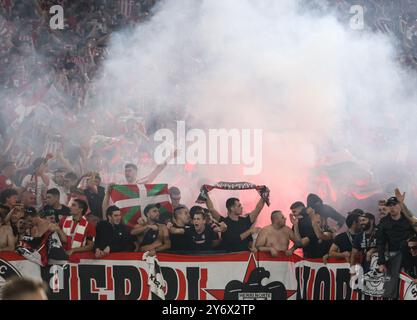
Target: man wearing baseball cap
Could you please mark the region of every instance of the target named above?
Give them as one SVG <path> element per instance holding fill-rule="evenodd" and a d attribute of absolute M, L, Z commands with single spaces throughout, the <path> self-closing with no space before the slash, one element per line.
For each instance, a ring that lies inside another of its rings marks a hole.
<path fill-rule="evenodd" d="M 377 237 L 378 259 L 379 271 L 390 277 L 389 281 L 385 282 L 384 287 L 384 292 L 383 296 L 386 298 L 397 298 L 398 292 L 399 273 L 401 265 L 401 250 L 405 243 L 413 234 L 413 229 L 409 221 L 404 216 L 402 213 L 401 201 L 396 197 L 391 197 L 386 201 L 386 205 L 389 209 L 389 215 L 381 219 L 380 223 L 378 227 Z"/>
<path fill-rule="evenodd" d="M 143 213 L 147 221 L 139 223 L 135 226 L 131 232 L 131 234 L 138 237 L 138 251 L 143 252 L 149 251 L 153 256 L 156 252 L 163 251 L 170 249 L 171 243 L 168 229 L 166 225 L 160 223 L 160 211 L 159 213 L 160 203 L 154 204 L 149 204 L 144 208 Z"/>

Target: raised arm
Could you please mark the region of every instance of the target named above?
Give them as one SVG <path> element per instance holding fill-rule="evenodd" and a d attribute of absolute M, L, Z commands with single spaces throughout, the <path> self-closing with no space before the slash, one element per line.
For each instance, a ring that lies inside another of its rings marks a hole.
<path fill-rule="evenodd" d="M 53 155 L 51 154 L 47 154 L 45 158 L 45 162 L 43 163 L 39 169 L 39 174 L 42 180 L 46 187 L 48 187 L 50 182 L 50 178 L 49 177 L 46 173 L 46 166 L 48 161 L 53 158 Z"/>
<path fill-rule="evenodd" d="M 404 199 L 405 201 L 405 191 L 402 195 L 398 188 L 396 188 L 395 191 L 395 195 L 400 202 L 401 210 L 403 214 L 403 215 L 409 222 L 415 231 L 417 232 L 417 218 L 408 208 L 405 204 Z"/>
<path fill-rule="evenodd" d="M 103 198 L 102 208 L 103 216 L 103 220 L 106 220 L 106 213 L 108 206 L 109 208 L 110 197 L 112 189 L 115 184 L 116 183 L 110 183 L 107 187 L 107 188 L 104 199 Z"/>
<path fill-rule="evenodd" d="M 57 153 L 56 158 L 68 171 L 69 172 L 75 172 L 75 170 L 67 158 L 66 159 L 63 153 L 63 151 L 62 149 Z"/>
<path fill-rule="evenodd" d="M 254 223 L 259 215 L 265 204 L 265 202 L 263 198 L 260 198 L 254 210 L 249 214 L 251 222 L 252 223 Z"/>
<path fill-rule="evenodd" d="M 181 228 L 177 228 L 172 226 L 174 225 L 170 222 L 167 224 L 167 228 L 170 234 L 177 235 L 184 235 L 185 231 L 185 229 Z"/>
<path fill-rule="evenodd" d="M 207 195 L 206 205 L 208 209 L 212 215 L 212 216 L 215 220 L 220 221 L 221 216 L 222 217 L 219 212 L 215 209 L 214 205 L 210 197 Z"/>
<path fill-rule="evenodd" d="M 163 163 L 155 167 L 155 168 L 151 173 L 140 180 L 139 183 L 146 184 L 152 183 L 161 172 L 165 169 L 168 164 L 169 161 L 177 157 L 177 150 L 175 150 L 173 154 L 166 159 Z"/>

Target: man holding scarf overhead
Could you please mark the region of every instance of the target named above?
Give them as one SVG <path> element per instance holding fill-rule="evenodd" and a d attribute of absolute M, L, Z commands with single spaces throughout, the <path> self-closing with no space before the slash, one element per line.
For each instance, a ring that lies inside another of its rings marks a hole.
<path fill-rule="evenodd" d="M 254 226 L 258 216 L 266 203 L 269 204 L 269 189 L 265 186 L 257 186 L 247 183 L 219 183 L 213 186 L 203 186 L 198 200 L 196 201 L 200 202 L 204 199 L 214 219 L 220 222 L 224 222 L 227 226 L 226 232 L 222 234 L 222 240 L 221 249 L 230 252 L 249 251 L 253 243 L 253 239 L 252 235 L 259 232 L 260 228 Z M 226 218 L 220 215 L 218 211 L 214 207 L 212 202 L 208 195 L 208 191 L 214 188 L 226 190 L 249 189 L 256 189 L 261 196 L 256 206 L 253 211 L 242 217 L 243 209 L 239 199 L 235 198 L 229 198 L 226 202 L 227 214 Z"/>

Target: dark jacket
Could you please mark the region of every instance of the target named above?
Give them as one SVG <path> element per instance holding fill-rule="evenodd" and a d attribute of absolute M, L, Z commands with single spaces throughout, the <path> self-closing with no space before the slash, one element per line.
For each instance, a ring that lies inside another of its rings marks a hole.
<path fill-rule="evenodd" d="M 388 245 L 388 251 L 393 252 L 402 250 L 405 245 L 407 239 L 413 235 L 414 231 L 410 224 L 408 220 L 403 216 L 398 220 L 391 219 L 391 215 L 387 215 L 387 216 L 383 218 L 378 226 L 377 237 L 378 259 L 378 265 L 385 264 L 385 253 L 386 245 Z"/>

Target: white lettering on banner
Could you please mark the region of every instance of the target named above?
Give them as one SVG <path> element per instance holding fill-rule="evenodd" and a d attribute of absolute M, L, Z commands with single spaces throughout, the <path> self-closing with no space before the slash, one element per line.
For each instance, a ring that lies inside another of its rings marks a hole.
<path fill-rule="evenodd" d="M 160 271 L 167 285 L 165 300 L 293 300 L 297 299 L 312 300 L 316 299 L 339 300 L 361 300 L 380 299 L 366 296 L 359 290 L 353 290 L 349 284 L 350 280 L 349 264 L 345 262 L 328 262 L 327 266 L 322 263 L 305 260 L 297 256 L 290 257 L 282 256 L 275 258 L 263 253 L 252 254 L 248 253 L 225 254 L 202 256 L 187 256 L 158 253 Z M 149 277 L 148 264 L 142 260 L 142 253 L 124 253 L 112 254 L 101 260 L 95 259 L 93 253 L 79 255 L 79 264 L 69 263 L 68 267 L 50 266 L 42 273 L 45 278 L 43 280 L 51 285 L 50 299 L 91 300 L 147 300 L 155 298 L 151 293 L 148 285 Z M 19 272 L 21 276 L 29 276 L 41 279 L 40 267 L 16 255 L 16 261 L 9 258 L 14 255 L 7 253 L 8 260 L 0 268 L 3 274 L 7 272 L 7 265 Z M 413 284 L 412 278 L 401 275 L 400 299 L 417 299 L 417 286 Z M 178 310 L 194 316 L 200 311 L 193 312 L 190 310 Z M 212 309 L 213 314 L 223 311 Z M 0 252 L 0 262 L 4 256 Z"/>

